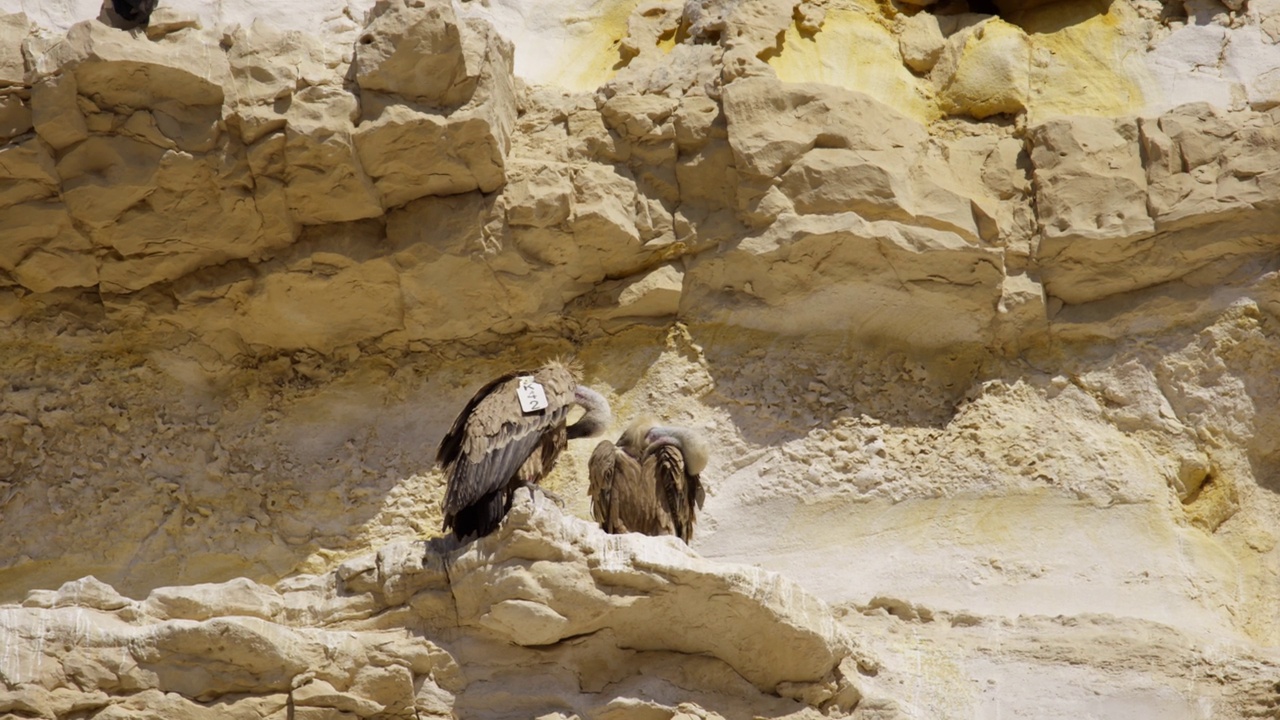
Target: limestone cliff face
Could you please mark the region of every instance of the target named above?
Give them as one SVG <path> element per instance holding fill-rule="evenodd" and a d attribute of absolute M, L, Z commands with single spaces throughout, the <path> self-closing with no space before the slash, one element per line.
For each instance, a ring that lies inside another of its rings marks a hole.
<path fill-rule="evenodd" d="M 1280 702 L 1280 549 L 1280 7 L 1275 0 L 1092 3 L 701 0 L 695 2 L 360 0 L 282 2 L 163 0 L 146 28 L 131 27 L 95 0 L 0 3 L 0 207 L 0 603 L 0 714 L 51 718 L 628 717 L 1268 717 Z M 441 539 L 435 445 L 467 398 L 490 376 L 558 354 L 576 354 L 623 424 L 643 412 L 701 428 L 714 444 L 706 506 L 690 551 L 674 540 L 603 536 L 586 520 L 585 444 L 571 447 L 548 482 L 569 504 L 519 504 L 498 535 L 460 549 Z"/>

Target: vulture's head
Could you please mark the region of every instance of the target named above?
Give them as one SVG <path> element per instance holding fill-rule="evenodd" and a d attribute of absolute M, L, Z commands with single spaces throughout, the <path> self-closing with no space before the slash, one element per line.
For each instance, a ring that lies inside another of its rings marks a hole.
<path fill-rule="evenodd" d="M 583 408 L 585 412 L 568 430 L 570 439 L 593 437 L 603 434 L 612 421 L 612 415 L 609 403 L 601 394 L 583 385 L 578 385 L 574 392 L 574 402 Z"/>
<path fill-rule="evenodd" d="M 685 463 L 686 473 L 690 475 L 700 475 L 705 468 L 709 458 L 709 451 L 700 434 L 687 427 L 655 425 L 649 428 L 645 436 L 646 451 L 665 445 L 675 446 L 681 451 Z"/>

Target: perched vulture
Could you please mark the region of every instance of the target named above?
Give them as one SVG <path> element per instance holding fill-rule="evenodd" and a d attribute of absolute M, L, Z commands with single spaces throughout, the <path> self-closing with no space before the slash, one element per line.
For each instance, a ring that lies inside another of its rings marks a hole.
<path fill-rule="evenodd" d="M 537 484 L 550 470 L 570 439 L 599 436 L 611 421 L 609 404 L 599 393 L 579 384 L 575 370 L 562 361 L 552 361 L 537 370 L 511 372 L 486 384 L 467 404 L 439 445 L 437 460 L 448 478 L 443 508 L 443 529 L 451 529 L 457 538 L 482 537 L 494 531 L 508 511 L 516 488 Z M 581 405 L 586 413 L 570 427 L 565 425 L 572 405 Z"/>
<path fill-rule="evenodd" d="M 703 505 L 704 493 L 699 476 L 707 464 L 708 452 L 701 438 L 689 428 L 658 425 L 653 418 L 642 418 L 632 423 L 615 444 L 605 440 L 598 444 L 589 461 L 590 492 L 594 517 L 608 533 L 638 532 L 649 535 L 676 535 L 687 543 L 691 540 L 697 512 Z"/>
<path fill-rule="evenodd" d="M 158 0 L 112 0 L 113 10 L 126 21 L 139 23 L 145 25 L 156 7 Z"/>

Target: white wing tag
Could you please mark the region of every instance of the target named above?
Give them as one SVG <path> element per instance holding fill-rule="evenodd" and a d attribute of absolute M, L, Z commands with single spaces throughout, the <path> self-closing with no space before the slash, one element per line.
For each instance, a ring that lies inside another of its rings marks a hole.
<path fill-rule="evenodd" d="M 531 376 L 520 376 L 518 385 L 517 394 L 523 413 L 530 413 L 546 409 L 549 405 L 542 385 Z"/>

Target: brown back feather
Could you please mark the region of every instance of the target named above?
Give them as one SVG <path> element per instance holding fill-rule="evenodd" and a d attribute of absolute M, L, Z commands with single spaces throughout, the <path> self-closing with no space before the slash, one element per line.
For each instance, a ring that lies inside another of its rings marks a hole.
<path fill-rule="evenodd" d="M 613 443 L 603 439 L 595 448 L 588 462 L 589 494 L 594 519 L 608 532 L 614 532 L 608 522 L 613 504 L 613 487 L 618 471 L 618 459 L 619 451 Z"/>

